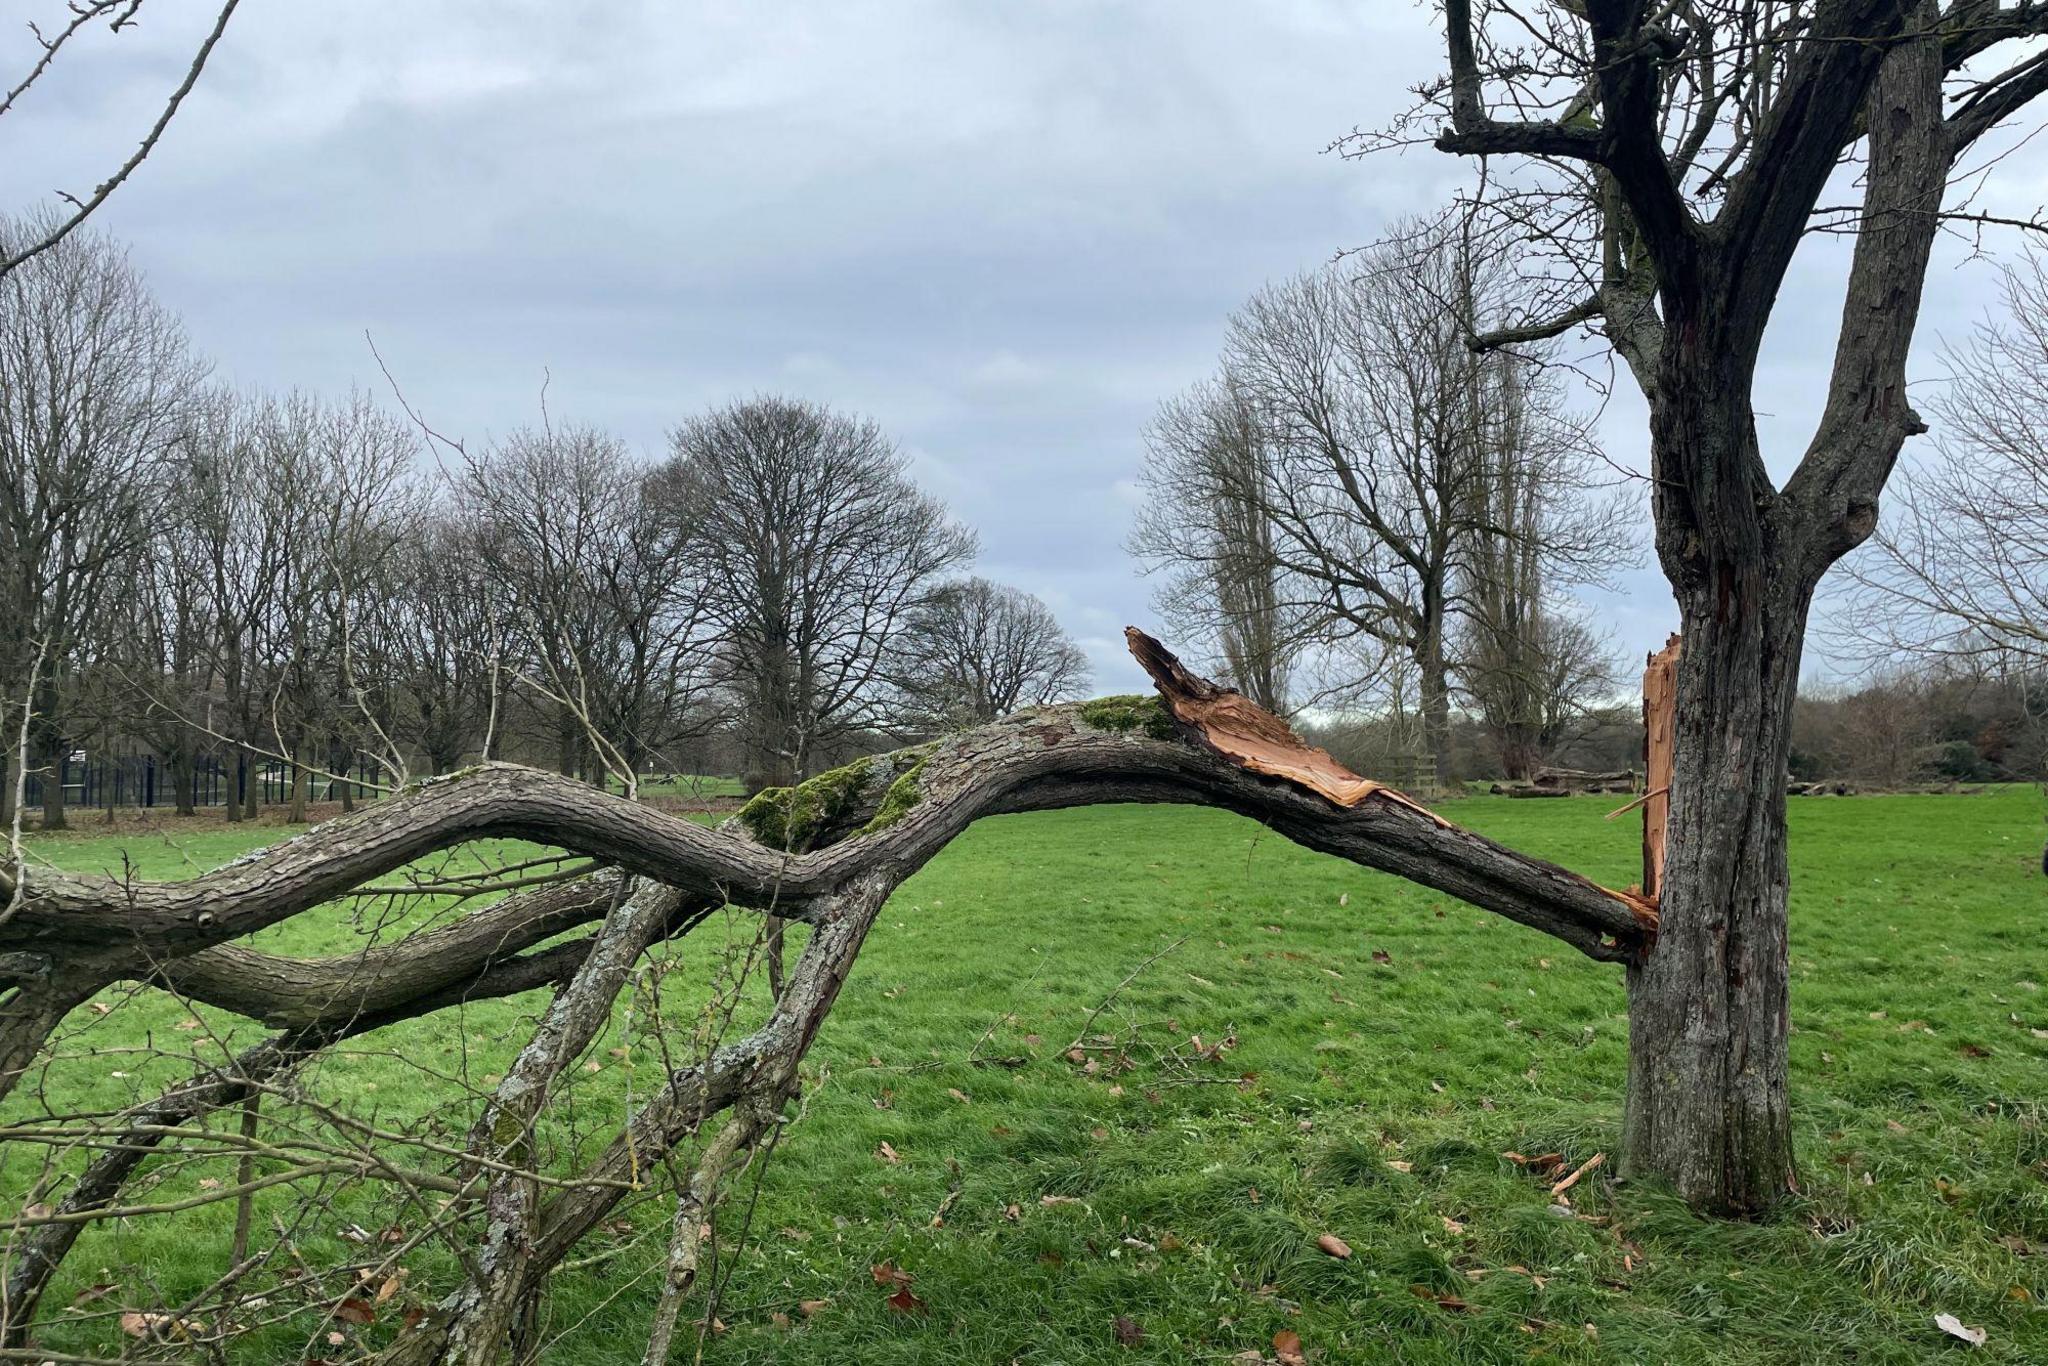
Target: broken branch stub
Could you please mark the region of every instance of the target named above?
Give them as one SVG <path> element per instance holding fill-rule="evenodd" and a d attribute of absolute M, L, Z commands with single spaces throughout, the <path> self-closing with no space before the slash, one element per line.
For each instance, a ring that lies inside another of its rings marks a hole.
<path fill-rule="evenodd" d="M 1643 708 L 1645 728 L 1645 796 L 1643 802 L 1643 895 L 1654 904 L 1661 893 L 1669 809 L 1669 795 L 1675 760 L 1677 665 L 1682 640 L 1673 633 L 1662 650 L 1650 654 L 1643 681 Z"/>
<path fill-rule="evenodd" d="M 1325 750 L 1307 744 L 1280 718 L 1245 696 L 1193 674 L 1158 641 L 1136 627 L 1125 628 L 1129 650 L 1151 677 L 1171 714 L 1218 754 L 1251 771 L 1288 780 L 1344 807 L 1354 807 L 1374 793 L 1426 815 L 1441 826 L 1450 825 L 1434 812 L 1391 786 L 1353 773 Z"/>

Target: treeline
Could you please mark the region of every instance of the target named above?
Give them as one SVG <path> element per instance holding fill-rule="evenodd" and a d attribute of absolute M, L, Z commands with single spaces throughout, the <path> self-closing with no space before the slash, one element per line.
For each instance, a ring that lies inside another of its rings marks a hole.
<path fill-rule="evenodd" d="M 1809 688 L 1796 705 L 1789 776 L 1802 781 L 1845 780 L 1866 788 L 1903 788 L 1936 784 L 2048 780 L 2048 671 L 2040 667 L 1989 674 L 1922 662 L 1856 685 Z"/>
<path fill-rule="evenodd" d="M 201 766 L 228 765 L 228 817 L 252 813 L 261 768 L 285 766 L 293 820 L 328 776 L 372 771 L 387 786 L 483 759 L 512 758 L 623 786 L 716 753 L 758 787 L 789 782 L 844 754 L 1086 690 L 1087 662 L 1041 601 L 970 575 L 976 540 L 908 476 L 907 460 L 875 423 L 798 400 L 763 396 L 679 420 L 660 458 L 646 459 L 600 428 L 546 422 L 476 448 L 444 441 L 367 395 L 253 394 L 221 385 L 112 241 L 78 232 L 0 280 L 0 749 L 8 818 L 37 772 L 44 826 L 63 826 L 65 757 L 146 747 L 178 811 L 193 810 Z M 34 237 L 36 223 L 0 223 L 0 238 Z"/>

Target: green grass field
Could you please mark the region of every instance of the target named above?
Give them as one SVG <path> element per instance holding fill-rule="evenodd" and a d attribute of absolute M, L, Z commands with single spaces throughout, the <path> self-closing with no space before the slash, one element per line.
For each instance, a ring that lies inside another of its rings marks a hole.
<path fill-rule="evenodd" d="M 903 888 L 884 914 L 815 1051 L 804 1115 L 721 1216 L 726 1279 L 704 1361 L 1031 1363 L 1276 1359 L 1275 1334 L 1296 1333 L 1309 1362 L 1909 1362 L 1973 1353 L 1933 1323 L 1944 1312 L 1988 1333 L 1980 1361 L 2048 1361 L 2048 1141 L 2042 1102 L 2048 1052 L 2048 883 L 2041 875 L 2042 795 L 2017 787 L 1980 795 L 1809 799 L 1793 803 L 1793 1087 L 1803 1191 L 1766 1225 L 1704 1222 L 1663 1194 L 1592 1171 L 1557 1212 L 1547 1184 L 1501 1154 L 1611 1155 L 1619 1129 L 1626 1024 L 1621 975 L 1538 935 L 1435 894 L 1301 850 L 1241 819 L 1209 811 L 1123 806 L 985 820 Z M 49 1344 L 84 1354 L 118 1346 L 113 1311 L 192 1295 L 224 1270 L 229 1209 L 215 1204 L 183 1216 L 96 1227 L 51 1295 Z M 485 1079 L 511 1055 L 539 998 L 476 1006 L 357 1041 L 313 1069 L 309 1087 L 395 1124 L 436 1110 L 420 1067 Z M 117 1107 L 182 1072 L 144 1044 L 211 1057 L 254 1030 L 145 992 L 105 1016 L 82 1011 L 46 1090 L 53 1104 Z M 648 1198 L 590 1248 L 605 1259 L 557 1278 L 545 1328 L 548 1363 L 637 1361 L 665 1234 L 663 1201 Z M 1480 799 L 1453 807 L 1456 820 L 1617 885 L 1635 877 L 1637 825 L 1602 820 L 1607 802 Z M 216 831 L 185 840 L 169 835 L 38 840 L 33 852 L 61 866 L 173 877 L 231 858 L 278 832 Z M 578 1072 L 575 1112 L 551 1140 L 563 1148 L 608 1130 L 630 1098 L 632 1021 Z M 331 1345 L 311 1311 L 249 1339 L 236 1361 L 345 1360 L 391 1331 L 393 1313 Z M 752 932 L 739 915 L 685 940 L 662 1009 L 701 1001 L 720 949 Z M 336 910 L 263 935 L 278 950 L 336 953 L 368 932 Z M 331 1220 L 294 1232 L 309 1262 L 345 1260 L 346 1193 Z M 1155 954 L 1087 1032 L 1116 1040 L 1091 1069 L 1064 1056 L 1097 1004 Z M 422 1254 L 398 1303 L 434 1297 L 452 1263 Z M 892 1310 L 872 1268 L 905 1270 L 922 1311 Z M 8 1159 L 0 1183 L 17 1198 L 41 1153 Z M 166 1169 L 151 1199 L 189 1190 L 205 1168 Z M 70 1312 L 61 1308 L 96 1283 L 116 1287 Z M 1317 1250 L 1324 1233 L 1350 1245 L 1348 1261 Z M 290 1205 L 274 1191 L 258 1207 L 265 1221 Z"/>

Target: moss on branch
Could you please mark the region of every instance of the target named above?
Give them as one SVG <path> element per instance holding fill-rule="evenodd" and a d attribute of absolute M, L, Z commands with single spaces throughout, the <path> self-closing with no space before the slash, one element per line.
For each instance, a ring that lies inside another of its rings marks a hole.
<path fill-rule="evenodd" d="M 859 834 L 871 834 L 887 829 L 902 820 L 922 799 L 921 778 L 927 760 L 921 756 L 914 764 L 894 780 L 888 788 L 876 813 L 861 830 Z"/>
<path fill-rule="evenodd" d="M 871 760 L 865 757 L 819 774 L 793 787 L 768 788 L 757 794 L 738 813 L 739 819 L 761 844 L 780 849 L 801 851 L 810 838 L 852 809 L 869 778 Z"/>
<path fill-rule="evenodd" d="M 1173 720 L 1157 697 L 1145 695 L 1115 695 L 1092 700 L 1081 705 L 1078 713 L 1082 721 L 1095 729 L 1119 733 L 1137 733 L 1156 740 L 1172 740 L 1176 733 Z"/>

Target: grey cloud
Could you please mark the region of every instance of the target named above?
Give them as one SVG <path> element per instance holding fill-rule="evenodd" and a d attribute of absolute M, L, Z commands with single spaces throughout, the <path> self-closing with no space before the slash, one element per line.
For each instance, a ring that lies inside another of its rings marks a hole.
<path fill-rule="evenodd" d="M 467 4 L 394 0 L 326 6 L 247 0 L 220 58 L 164 148 L 105 215 L 226 376 L 257 386 L 379 384 L 365 329 L 436 425 L 480 437 L 533 418 L 545 368 L 552 412 L 612 426 L 648 451 L 692 408 L 756 390 L 787 389 L 875 415 L 913 454 L 922 477 L 981 533 L 984 572 L 1042 594 L 1088 644 L 1104 688 L 1136 686 L 1117 628 L 1149 617 L 1145 587 L 1121 552 L 1143 424 L 1157 400 L 1210 369 L 1226 313 L 1264 280 L 1313 266 L 1445 196 L 1464 171 L 1428 151 L 1348 164 L 1322 150 L 1347 129 L 1383 122 L 1439 64 L 1433 25 L 1419 6 L 1327 3 L 969 4 Z M 88 183 L 137 131 L 190 48 L 165 11 L 143 35 L 97 45 L 42 102 L 0 128 L 16 191 Z M 1829 358 L 1810 320 L 1775 331 L 1763 390 L 1774 453 L 1795 452 Z M 1596 604 L 1628 649 L 1649 649 L 1673 623 L 1668 595 L 1648 567 Z M 1990 295 L 1983 272 L 1948 274 L 1930 323 L 1964 327 Z M 1640 407 L 1618 397 L 1604 423 L 1617 461 L 1641 465 Z M 1827 313 L 1829 247 L 1793 283 L 1798 317 Z M 2000 168 L 2040 186 L 2042 156 Z"/>

